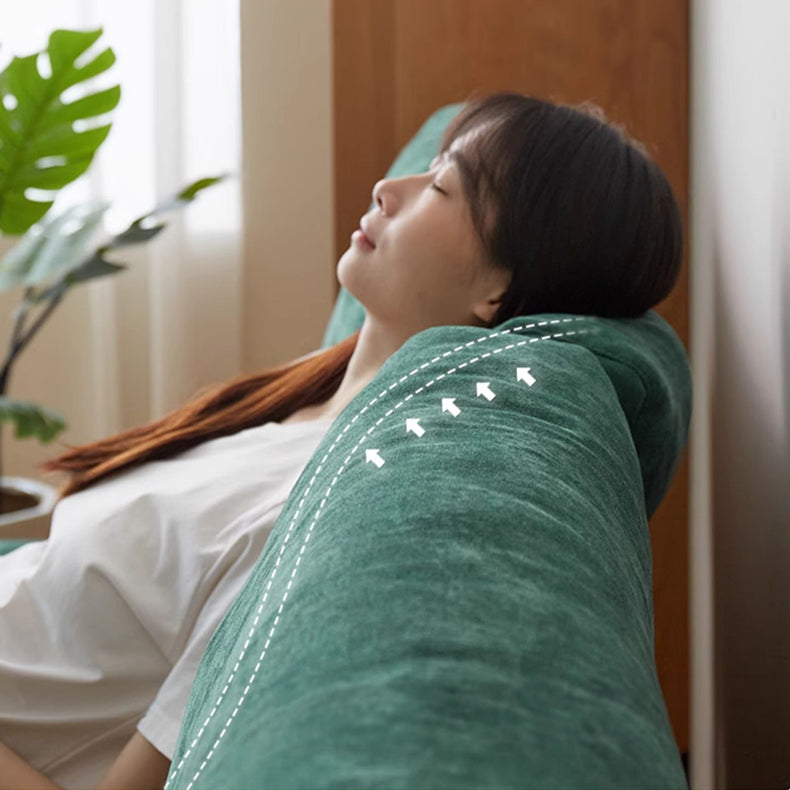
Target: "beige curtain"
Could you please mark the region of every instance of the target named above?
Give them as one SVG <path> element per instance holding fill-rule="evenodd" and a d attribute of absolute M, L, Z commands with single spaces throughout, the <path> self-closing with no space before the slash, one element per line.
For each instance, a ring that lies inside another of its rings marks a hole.
<path fill-rule="evenodd" d="M 25 55 L 45 48 L 51 30 L 104 28 L 93 52 L 112 46 L 118 60 L 95 84 L 99 88 L 120 82 L 122 98 L 112 116 L 113 128 L 86 174 L 61 191 L 51 211 L 55 213 L 84 200 L 105 200 L 113 204 L 105 219 L 105 238 L 199 177 L 230 172 L 234 177 L 201 193 L 190 206 L 165 216 L 168 227 L 148 244 L 116 251 L 112 259 L 129 266 L 126 272 L 72 287 L 14 366 L 7 396 L 40 404 L 61 414 L 69 426 L 56 439 L 78 445 L 157 418 L 183 403 L 201 387 L 314 351 L 320 344 L 333 302 L 329 28 L 329 1 L 256 2 L 224 0 L 141 0 L 132 4 L 101 0 L 0 0 L 0 69 L 16 54 Z M 3 474 L 40 478 L 34 464 L 59 452 L 56 445 L 16 439 L 8 427 L 3 433 Z M 0 341 L 7 344 L 11 328 L 10 314 L 22 297 L 22 290 L 0 293 L 0 309 L 8 332 Z M 14 239 L 0 239 L 0 254 L 11 248 Z"/>
<path fill-rule="evenodd" d="M 690 533 L 691 651 L 691 771 L 693 788 L 790 788 L 790 434 L 790 91 L 790 50 L 785 39 L 790 28 L 790 4 L 783 0 L 748 3 L 737 0 L 698 0 L 692 3 L 691 33 L 691 328 L 695 395 L 691 442 Z"/>

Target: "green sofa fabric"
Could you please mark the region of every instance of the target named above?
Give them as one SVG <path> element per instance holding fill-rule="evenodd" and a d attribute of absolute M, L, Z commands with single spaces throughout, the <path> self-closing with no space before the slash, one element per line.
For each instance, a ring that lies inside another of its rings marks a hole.
<path fill-rule="evenodd" d="M 618 395 L 627 401 L 629 422 L 639 454 L 645 491 L 648 519 L 655 512 L 665 492 L 656 482 L 666 480 L 671 471 L 669 457 L 659 448 L 661 434 L 656 421 L 663 420 L 662 426 L 677 437 L 683 429 L 681 424 L 691 409 L 691 390 L 685 388 L 685 381 L 672 380 L 674 359 L 679 341 L 675 341 L 674 348 L 667 349 L 665 344 L 645 345 L 629 357 L 637 376 L 621 375 L 622 385 Z M 442 106 L 430 116 L 401 151 L 387 173 L 388 179 L 426 171 L 439 150 L 442 135 L 448 123 L 464 107 L 463 102 Z M 362 326 L 365 313 L 364 307 L 345 287 L 341 286 L 322 340 L 321 348 L 327 348 L 343 340 Z M 617 366 L 622 364 L 615 349 L 608 356 L 599 349 L 599 358 L 608 375 L 618 377 Z M 654 317 L 651 324 L 645 324 L 642 331 L 661 332 L 665 328 L 656 329 L 655 312 L 647 311 Z M 632 335 L 624 334 L 621 339 L 628 344 L 639 340 Z M 375 209 L 375 201 L 371 201 L 368 211 Z M 648 387 L 657 391 L 648 392 Z"/>
<path fill-rule="evenodd" d="M 12 539 L 0 539 L 0 555 L 6 554 L 23 545 L 30 541 L 30 539 Z"/>
<path fill-rule="evenodd" d="M 670 326 L 651 310 L 636 320 L 548 313 L 511 319 L 493 330 L 462 326 L 434 326 L 409 338 L 334 422 L 296 483 L 254 570 L 207 647 L 196 675 L 166 788 L 688 788 L 657 675 L 654 652 L 651 550 L 647 501 L 657 504 L 666 491 L 686 442 L 691 402 L 691 378 L 684 348 Z"/>

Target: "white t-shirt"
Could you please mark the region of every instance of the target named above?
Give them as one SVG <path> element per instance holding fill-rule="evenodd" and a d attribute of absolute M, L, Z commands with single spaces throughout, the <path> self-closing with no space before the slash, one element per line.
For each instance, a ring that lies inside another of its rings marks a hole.
<path fill-rule="evenodd" d="M 59 502 L 54 511 L 49 539 L 28 543 L 0 558 L 0 740 L 65 790 L 83 790 L 96 786 L 137 729 L 171 761 L 197 667 L 209 641 L 250 574 L 291 491 L 332 422 L 323 420 L 282 425 L 271 422 L 203 443 L 172 457 L 119 471 Z"/>

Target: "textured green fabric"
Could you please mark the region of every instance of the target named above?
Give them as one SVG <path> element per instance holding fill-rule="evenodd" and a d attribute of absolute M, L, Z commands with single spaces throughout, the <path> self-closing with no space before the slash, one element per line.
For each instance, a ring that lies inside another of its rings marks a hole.
<path fill-rule="evenodd" d="M 513 318 L 494 330 L 462 326 L 436 326 L 410 337 L 334 422 L 296 483 L 256 566 L 204 653 L 187 707 L 166 788 L 688 788 L 658 680 L 654 654 L 651 550 L 643 478 L 655 502 L 664 495 L 686 442 L 691 402 L 691 376 L 683 346 L 662 317 L 650 311 L 636 320 L 550 314 Z M 649 432 L 647 419 L 658 419 L 660 430 Z"/>
<path fill-rule="evenodd" d="M 27 543 L 30 539 L 0 539 L 0 555 L 6 554 L 12 551 L 18 547 Z"/>

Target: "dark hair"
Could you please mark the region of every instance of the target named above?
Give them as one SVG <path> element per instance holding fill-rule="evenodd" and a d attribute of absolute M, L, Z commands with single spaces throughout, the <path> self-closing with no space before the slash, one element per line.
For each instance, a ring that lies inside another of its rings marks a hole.
<path fill-rule="evenodd" d="M 474 129 L 459 165 L 473 223 L 491 264 L 512 271 L 509 287 L 490 326 L 494 327 L 516 316 L 547 312 L 564 312 L 616 317 L 637 317 L 668 296 L 678 277 L 682 253 L 681 215 L 670 185 L 641 143 L 627 137 L 621 127 L 608 122 L 601 108 L 589 102 L 570 107 L 507 91 L 470 98 L 445 129 L 440 146 L 443 152 L 455 138 Z M 156 421 L 80 447 L 73 447 L 38 466 L 45 473 L 64 471 L 71 476 L 58 492 L 58 501 L 120 470 L 152 460 L 162 460 L 207 441 L 272 421 L 280 421 L 298 409 L 327 401 L 341 383 L 359 336 L 359 330 L 337 344 L 258 373 L 241 375 L 200 390 L 190 401 Z"/>
<path fill-rule="evenodd" d="M 682 216 L 671 186 L 642 143 L 629 137 L 621 126 L 608 122 L 603 109 L 589 101 L 572 107 L 507 91 L 471 100 L 450 121 L 443 134 L 440 151 L 448 149 L 453 140 L 472 130 L 458 162 L 475 229 L 492 265 L 507 269 L 513 276 L 490 327 L 496 326 L 514 316 L 548 312 L 578 313 L 614 317 L 638 317 L 668 296 L 677 281 L 682 261 Z"/>

